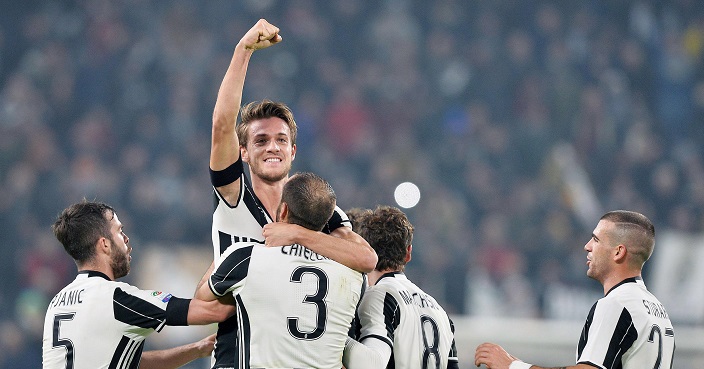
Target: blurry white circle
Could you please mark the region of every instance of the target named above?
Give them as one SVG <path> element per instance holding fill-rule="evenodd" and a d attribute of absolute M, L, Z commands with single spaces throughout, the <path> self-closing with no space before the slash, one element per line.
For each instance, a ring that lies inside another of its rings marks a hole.
<path fill-rule="evenodd" d="M 397 186 L 394 192 L 394 197 L 396 202 L 400 207 L 407 208 L 411 208 L 418 204 L 420 197 L 420 191 L 418 187 L 414 184 L 410 182 L 404 182 Z"/>

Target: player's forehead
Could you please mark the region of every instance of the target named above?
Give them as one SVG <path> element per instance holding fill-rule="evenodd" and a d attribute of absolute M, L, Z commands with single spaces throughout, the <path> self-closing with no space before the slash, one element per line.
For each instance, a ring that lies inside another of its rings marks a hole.
<path fill-rule="evenodd" d="M 615 225 L 614 223 L 608 220 L 603 219 L 598 222 L 598 223 L 593 231 L 594 235 L 600 238 L 603 238 L 610 234 L 613 229 Z"/>
<path fill-rule="evenodd" d="M 258 119 L 251 122 L 249 128 L 249 134 L 251 138 L 258 137 L 286 136 L 290 136 L 290 129 L 287 123 L 283 119 L 276 117 L 269 117 L 267 118 Z"/>
<path fill-rule="evenodd" d="M 117 213 L 112 212 L 114 213 L 108 213 L 108 221 L 110 225 L 110 229 L 114 230 L 116 229 L 120 229 L 122 226 L 122 224 L 118 217 Z"/>

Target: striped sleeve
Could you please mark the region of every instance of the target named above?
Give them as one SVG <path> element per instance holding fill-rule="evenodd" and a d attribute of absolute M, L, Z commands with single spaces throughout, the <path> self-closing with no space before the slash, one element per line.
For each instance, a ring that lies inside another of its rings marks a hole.
<path fill-rule="evenodd" d="M 632 317 L 628 310 L 613 300 L 601 299 L 592 307 L 580 339 L 577 363 L 585 364 L 601 368 L 620 368 L 622 356 L 633 344 L 638 336 Z"/>
<path fill-rule="evenodd" d="M 366 291 L 358 310 L 359 319 L 361 326 L 359 341 L 361 342 L 368 338 L 375 338 L 384 342 L 393 348 L 394 336 L 396 328 L 400 322 L 400 311 L 396 299 L 389 293 L 377 288 L 371 288 Z"/>
<path fill-rule="evenodd" d="M 162 306 L 158 306 L 151 302 L 144 299 L 136 294 L 129 293 L 120 288 L 115 288 L 113 295 L 113 311 L 115 319 L 129 325 L 144 328 L 149 328 L 160 331 L 166 323 L 166 303 Z"/>
<path fill-rule="evenodd" d="M 216 296 L 223 296 L 229 292 L 236 294 L 239 289 L 244 286 L 244 282 L 248 272 L 252 252 L 254 246 L 248 246 L 239 248 L 230 248 L 221 258 L 216 268 L 208 279 L 208 283 L 211 290 Z"/>

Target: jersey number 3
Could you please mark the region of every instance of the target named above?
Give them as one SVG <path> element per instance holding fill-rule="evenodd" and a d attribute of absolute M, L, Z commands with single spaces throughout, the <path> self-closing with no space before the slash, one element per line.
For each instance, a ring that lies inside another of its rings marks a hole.
<path fill-rule="evenodd" d="M 70 339 L 66 338 L 61 338 L 59 333 L 61 321 L 69 320 L 73 320 L 75 313 L 66 313 L 64 314 L 58 314 L 54 316 L 53 331 L 52 340 L 52 344 L 54 348 L 61 347 L 65 347 L 66 351 L 66 369 L 74 369 L 74 347 L 73 343 Z"/>
<path fill-rule="evenodd" d="M 318 268 L 306 266 L 296 268 L 292 273 L 290 281 L 293 283 L 301 283 L 304 275 L 311 274 L 317 278 L 317 291 L 311 295 L 306 295 L 302 302 L 315 305 L 317 311 L 316 326 L 314 330 L 306 332 L 300 331 L 298 323 L 299 317 L 288 317 L 288 331 L 295 338 L 303 340 L 314 340 L 320 338 L 325 331 L 325 327 L 327 319 L 327 307 L 324 298 L 326 297 L 328 289 L 328 278 L 324 271 Z"/>

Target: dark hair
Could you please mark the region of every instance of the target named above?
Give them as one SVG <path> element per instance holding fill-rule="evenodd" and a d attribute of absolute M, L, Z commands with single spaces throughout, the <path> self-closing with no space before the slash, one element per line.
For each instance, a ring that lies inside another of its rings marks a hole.
<path fill-rule="evenodd" d="M 638 267 L 642 267 L 652 254 L 654 248 L 655 238 L 655 228 L 652 222 L 644 215 L 636 212 L 623 210 L 616 210 L 608 212 L 601 217 L 601 220 L 606 220 L 616 224 L 615 232 L 614 236 L 617 241 L 623 243 L 631 254 L 634 255 L 634 262 L 638 263 Z"/>
<path fill-rule="evenodd" d="M 412 244 L 414 228 L 405 214 L 400 209 L 389 206 L 378 206 L 373 212 L 363 217 L 358 233 L 368 242 L 378 255 L 378 261 L 376 269 L 380 271 L 387 270 L 396 270 L 400 271 L 404 269 L 406 262 L 407 247 Z"/>
<path fill-rule="evenodd" d="M 273 101 L 265 99 L 259 102 L 255 101 L 247 104 L 241 108 L 240 115 L 240 122 L 236 128 L 240 146 L 246 147 L 249 136 L 248 127 L 253 121 L 272 117 L 278 117 L 287 123 L 290 131 L 290 138 L 292 146 L 296 143 L 297 131 L 297 126 L 292 112 L 288 106 L 283 103 Z"/>
<path fill-rule="evenodd" d="M 321 231 L 330 218 L 336 205 L 336 196 L 332 188 L 327 181 L 313 173 L 307 172 L 298 173 L 288 179 L 283 189 L 281 202 L 288 204 L 288 222 L 299 225 L 312 230 Z"/>
<path fill-rule="evenodd" d="M 345 212 L 352 226 L 352 230 L 356 232 L 360 229 L 363 218 L 368 215 L 372 214 L 373 210 L 366 208 L 355 207 L 347 210 Z"/>
<path fill-rule="evenodd" d="M 95 255 L 95 244 L 102 237 L 110 238 L 110 221 L 115 213 L 114 209 L 107 204 L 96 202 L 85 201 L 74 204 L 63 210 L 55 222 L 52 227 L 55 236 L 63 246 L 68 254 L 79 264 L 81 264 L 92 259 Z"/>

